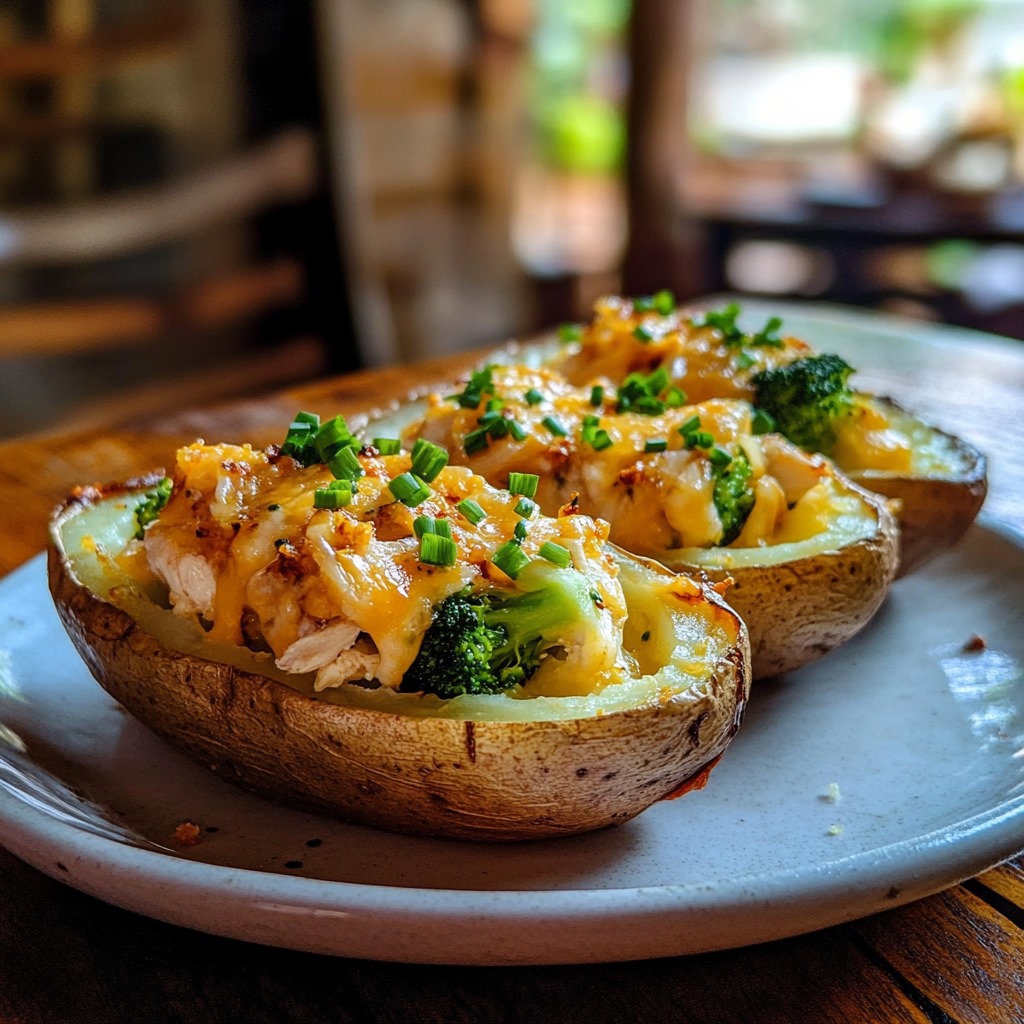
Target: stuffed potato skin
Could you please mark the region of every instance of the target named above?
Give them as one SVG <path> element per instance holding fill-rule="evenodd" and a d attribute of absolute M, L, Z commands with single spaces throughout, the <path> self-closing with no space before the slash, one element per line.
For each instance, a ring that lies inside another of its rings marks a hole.
<path fill-rule="evenodd" d="M 580 328 L 580 338 L 571 345 L 550 346 L 548 364 L 581 386 L 599 375 L 620 379 L 633 370 L 669 366 L 672 377 L 696 402 L 715 397 L 735 397 L 755 401 L 754 375 L 817 354 L 805 341 L 780 332 L 781 323 L 761 334 L 742 334 L 728 318 L 690 310 L 677 309 L 667 297 L 663 316 L 643 307 L 644 300 L 610 296 L 597 301 L 593 320 Z M 885 445 L 872 452 L 869 433 L 855 426 L 845 432 L 850 443 L 828 453 L 841 471 L 868 490 L 900 502 L 894 506 L 901 530 L 899 578 L 919 568 L 931 558 L 958 542 L 976 518 L 986 495 L 986 458 L 974 446 L 904 410 L 890 398 L 854 391 L 853 400 L 860 413 L 869 407 L 880 415 L 879 432 L 909 445 L 901 464 L 895 463 Z"/>
<path fill-rule="evenodd" d="M 67 524 L 104 501 L 130 501 L 155 479 L 136 481 L 137 488 L 82 489 L 57 510 L 51 523 L 48 571 L 54 602 L 71 639 L 102 686 L 144 724 L 221 775 L 265 795 L 363 824 L 409 833 L 481 840 L 524 840 L 566 835 L 621 824 L 706 771 L 719 757 L 739 725 L 749 690 L 749 646 L 742 622 L 710 588 L 686 588 L 676 597 L 681 607 L 692 601 L 731 642 L 697 685 L 665 691 L 634 707 L 561 719 L 505 721 L 388 712 L 326 700 L 259 673 L 173 648 L 144 630 L 130 613 L 97 595 L 76 574 L 64 540 Z M 625 573 L 641 585 L 668 578 L 664 570 L 620 554 Z"/>
<path fill-rule="evenodd" d="M 587 389 L 574 388 L 550 370 L 495 364 L 490 378 L 505 415 L 527 427 L 525 441 L 504 434 L 481 449 L 468 444 L 482 408 L 468 408 L 440 395 L 430 396 L 420 414 L 401 413 L 407 438 L 421 434 L 449 448 L 453 459 L 497 485 L 513 470 L 539 474 L 537 501 L 549 515 L 563 503 L 579 499 L 580 508 L 611 523 L 611 541 L 680 572 L 701 573 L 718 582 L 732 580 L 728 601 L 747 623 L 751 639 L 754 679 L 792 671 L 823 656 L 860 631 L 880 607 L 897 572 L 899 533 L 893 514 L 884 498 L 855 484 L 822 457 L 807 455 L 777 435 L 751 436 L 749 403 L 736 399 L 720 399 L 664 411 L 659 415 L 620 414 L 604 407 L 600 420 L 614 438 L 600 450 L 582 436 L 581 422 L 592 411 Z M 739 442 L 763 468 L 756 501 L 744 527 L 731 545 L 721 546 L 719 521 L 711 506 L 708 476 L 688 472 L 707 468 L 704 454 L 680 449 L 677 425 L 695 415 L 711 430 L 714 440 L 730 447 Z M 563 437 L 544 430 L 541 417 L 554 414 L 566 432 Z M 667 450 L 644 452 L 647 437 L 669 438 Z M 546 399 L 532 404 L 521 398 L 531 387 Z M 385 417 L 373 429 L 394 429 L 398 424 Z"/>

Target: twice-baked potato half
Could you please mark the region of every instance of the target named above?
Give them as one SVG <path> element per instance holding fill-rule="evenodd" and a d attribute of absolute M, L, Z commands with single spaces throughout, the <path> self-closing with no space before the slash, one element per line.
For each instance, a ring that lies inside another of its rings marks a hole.
<path fill-rule="evenodd" d="M 701 783 L 739 726 L 750 686 L 749 646 L 745 626 L 713 589 L 607 545 L 607 525 L 577 513 L 550 519 L 523 505 L 525 495 L 491 487 L 466 468 L 447 466 L 443 451 L 421 443 L 411 455 L 389 443 L 361 449 L 338 418 L 320 426 L 309 417 L 297 420 L 283 449 L 197 443 L 179 451 L 173 477 L 77 491 L 56 511 L 51 524 L 49 583 L 61 621 L 100 684 L 142 722 L 228 779 L 275 798 L 392 831 L 485 840 L 522 840 L 577 833 L 625 822 L 659 799 Z"/>
<path fill-rule="evenodd" d="M 758 434 L 754 410 L 746 401 L 721 398 L 686 406 L 664 371 L 631 375 L 616 388 L 606 381 L 581 390 L 551 370 L 520 365 L 491 365 L 473 373 L 460 393 L 431 396 L 405 427 L 407 438 L 421 436 L 448 448 L 452 458 L 499 486 L 516 473 L 532 473 L 539 479 L 534 499 L 547 515 L 575 507 L 609 522 L 611 540 L 632 552 L 654 558 L 675 571 L 702 572 L 716 580 L 734 579 L 728 598 L 749 627 L 755 678 L 793 670 L 823 655 L 862 629 L 880 605 L 894 576 L 898 560 L 896 523 L 883 500 L 849 481 L 824 457 L 808 454 L 777 434 Z"/>
<path fill-rule="evenodd" d="M 677 309 L 670 293 L 635 299 L 608 297 L 597 302 L 592 322 L 564 329 L 565 342 L 549 363 L 581 387 L 599 376 L 621 381 L 633 372 L 649 373 L 663 366 L 692 403 L 720 397 L 743 398 L 773 418 L 777 430 L 806 450 L 828 455 L 844 473 L 868 489 L 900 501 L 901 559 L 899 575 L 904 575 L 956 542 L 976 518 L 986 495 L 986 460 L 973 446 L 930 425 L 886 398 L 852 390 L 847 381 L 853 369 L 836 355 L 818 355 L 806 342 L 783 333 L 781 320 L 773 317 L 760 331 L 746 332 L 738 326 L 738 305 L 700 313 Z"/>

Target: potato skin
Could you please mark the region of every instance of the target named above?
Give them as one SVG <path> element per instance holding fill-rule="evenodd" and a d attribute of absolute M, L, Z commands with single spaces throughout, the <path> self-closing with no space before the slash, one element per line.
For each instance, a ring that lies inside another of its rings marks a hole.
<path fill-rule="evenodd" d="M 896 514 L 900 527 L 900 562 L 897 579 L 915 571 L 932 558 L 958 542 L 977 517 L 987 494 L 987 460 L 982 453 L 958 437 L 930 427 L 933 432 L 943 437 L 956 453 L 960 471 L 951 477 L 901 476 L 872 470 L 846 471 L 849 477 L 866 489 L 898 502 Z M 900 407 L 890 399 L 878 399 L 900 413 Z"/>
<path fill-rule="evenodd" d="M 59 614 L 74 644 L 101 685 L 132 714 L 158 734 L 226 778 L 267 796 L 352 821 L 400 832 L 478 840 L 530 840 L 578 833 L 623 823 L 699 775 L 718 758 L 739 726 L 749 691 L 749 657 L 745 629 L 738 623 L 738 642 L 716 667 L 708 686 L 672 696 L 656 705 L 566 721 L 488 722 L 406 716 L 337 705 L 307 695 L 266 677 L 173 650 L 143 631 L 127 613 L 98 597 L 76 578 L 62 545 L 61 522 L 100 494 L 84 492 L 59 510 L 51 526 L 48 568 L 50 587 Z M 719 612 L 737 622 L 735 614 L 722 603 Z"/>
<path fill-rule="evenodd" d="M 752 646 L 752 671 L 754 680 L 794 670 L 827 654 L 860 631 L 879 608 L 897 572 L 899 533 L 895 519 L 881 498 L 850 484 L 875 511 L 878 526 L 872 535 L 842 548 L 820 552 L 809 557 L 767 565 L 751 565 L 717 569 L 700 566 L 711 580 L 733 579 L 727 600 L 748 625 Z M 673 563 L 669 567 L 679 571 L 696 571 L 696 567 Z"/>

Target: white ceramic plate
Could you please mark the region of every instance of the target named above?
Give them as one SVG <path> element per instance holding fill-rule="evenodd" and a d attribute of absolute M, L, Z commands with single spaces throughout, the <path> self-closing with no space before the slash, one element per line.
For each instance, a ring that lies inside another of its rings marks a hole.
<path fill-rule="evenodd" d="M 318 952 L 404 961 L 497 964 L 580 962 L 674 955 L 764 941 L 837 923 L 916 899 L 978 872 L 1024 848 L 1024 632 L 1024 540 L 980 525 L 960 547 L 896 586 L 870 628 L 839 651 L 790 677 L 757 685 L 745 724 L 705 790 L 655 806 L 619 830 L 531 845 L 497 846 L 398 837 L 284 809 L 238 790 L 177 754 L 123 712 L 94 682 L 66 638 L 49 599 L 39 557 L 0 583 L 0 840 L 16 854 L 53 877 L 108 901 L 163 920 L 237 938 Z M 181 848 L 170 836 L 184 819 L 200 825 L 201 843 Z M 974 633 L 986 638 L 984 651 L 963 650 Z"/>

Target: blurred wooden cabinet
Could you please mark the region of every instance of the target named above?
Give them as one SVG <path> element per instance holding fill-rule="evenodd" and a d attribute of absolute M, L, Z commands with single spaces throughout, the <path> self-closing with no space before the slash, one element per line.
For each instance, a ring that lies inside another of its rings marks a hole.
<path fill-rule="evenodd" d="M 169 6 L 152 0 L 20 0 L 0 10 L 0 435 L 74 419 L 114 418 L 233 395 L 310 376 L 331 364 L 331 346 L 351 344 L 351 338 L 324 338 L 298 318 L 280 315 L 309 301 L 310 257 L 298 228 L 283 246 L 279 230 L 270 245 L 261 227 L 268 218 L 309 223 L 309 204 L 323 200 L 325 185 L 316 127 L 308 117 L 251 130 L 254 99 L 247 74 L 247 21 L 261 14 L 233 0 L 205 0 Z M 282 45 L 281 64 L 291 57 Z"/>

